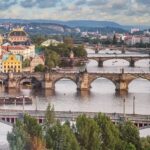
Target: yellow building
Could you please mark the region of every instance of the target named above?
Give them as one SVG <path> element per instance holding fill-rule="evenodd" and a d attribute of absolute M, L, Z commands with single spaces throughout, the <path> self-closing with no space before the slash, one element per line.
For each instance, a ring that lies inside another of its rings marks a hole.
<path fill-rule="evenodd" d="M 4 56 L 3 54 L 2 63 L 2 72 L 7 73 L 10 71 L 15 72 L 19 72 L 17 73 L 22 72 L 22 57 L 19 55 L 9 54 L 5 54 Z"/>

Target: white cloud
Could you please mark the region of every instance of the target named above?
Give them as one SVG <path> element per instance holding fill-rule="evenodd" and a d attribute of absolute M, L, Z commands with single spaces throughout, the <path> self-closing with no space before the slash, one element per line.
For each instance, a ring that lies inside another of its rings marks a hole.
<path fill-rule="evenodd" d="M 145 24 L 149 25 L 150 23 L 150 8 L 149 10 L 150 1 L 148 0 L 71 0 L 73 1 L 67 0 L 6 0 L 0 0 L 0 18 L 15 18 L 36 19 L 59 19 L 63 20 L 82 19 L 103 20 L 109 20 L 118 22 L 124 24 Z"/>

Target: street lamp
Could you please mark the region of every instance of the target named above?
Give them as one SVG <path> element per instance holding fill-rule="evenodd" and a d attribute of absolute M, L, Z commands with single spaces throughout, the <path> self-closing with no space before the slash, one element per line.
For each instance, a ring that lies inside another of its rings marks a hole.
<path fill-rule="evenodd" d="M 125 97 L 123 100 L 123 115 L 125 119 L 125 108 L 126 110 L 125 105 Z"/>
<path fill-rule="evenodd" d="M 135 114 L 135 96 L 133 96 L 133 114 Z"/>

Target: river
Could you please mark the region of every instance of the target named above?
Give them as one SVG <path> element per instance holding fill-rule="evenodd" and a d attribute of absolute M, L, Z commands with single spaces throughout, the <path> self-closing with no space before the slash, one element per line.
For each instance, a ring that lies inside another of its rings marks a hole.
<path fill-rule="evenodd" d="M 6 92 L 3 88 L 0 89 L 1 93 L 1 96 L 17 96 L 19 95 L 32 96 L 33 100 L 33 104 L 25 106 L 25 109 L 29 110 L 30 109 L 34 109 L 45 110 L 49 102 L 55 107 L 55 110 L 64 111 L 83 111 L 98 112 L 123 113 L 123 99 L 125 99 L 126 113 L 133 113 L 133 98 L 135 95 L 135 113 L 140 114 L 150 114 L 150 108 L 149 110 L 150 102 L 150 82 L 146 80 L 142 79 L 138 79 L 131 82 L 129 86 L 129 91 L 127 95 L 117 95 L 115 92 L 115 87 L 113 83 L 107 79 L 99 78 L 92 83 L 92 89 L 88 92 L 78 93 L 76 89 L 76 84 L 71 81 L 72 80 L 63 79 L 57 82 L 55 86 L 55 92 L 51 92 L 50 90 L 45 91 L 41 90 L 36 90 L 22 87 L 18 92 L 16 89 L 12 90 Z M 130 68 L 127 61 L 119 60 L 111 60 L 104 62 L 104 68 L 98 68 L 97 62 L 91 59 L 87 65 L 87 70 L 90 72 L 95 71 L 97 72 L 105 70 L 108 71 L 115 71 L 119 70 L 123 68 L 127 71 L 134 71 L 141 70 L 144 72 L 149 71 L 149 60 L 142 60 L 137 62 L 135 68 Z M 9 105 L 9 106 L 4 105 L 0 107 L 0 109 L 22 109 L 22 106 Z M 92 52 L 92 50 L 88 50 L 88 52 Z M 117 50 L 116 53 L 120 53 Z"/>
<path fill-rule="evenodd" d="M 125 99 L 126 113 L 133 114 L 133 98 L 135 95 L 135 113 L 140 114 L 146 114 L 150 115 L 150 82 L 146 80 L 142 79 L 137 79 L 130 83 L 129 90 L 128 94 L 122 95 L 117 95 L 115 92 L 115 87 L 112 82 L 108 80 L 103 78 L 99 78 L 92 83 L 90 92 L 77 93 L 76 87 L 77 88 L 75 83 L 67 79 L 63 79 L 57 82 L 55 86 L 55 94 L 49 90 L 46 91 L 42 90 L 36 90 L 25 87 L 22 87 L 18 92 L 16 89 L 10 90 L 6 92 L 3 88 L 0 88 L 1 96 L 16 96 L 20 95 L 31 96 L 33 99 L 33 104 L 31 105 L 25 106 L 25 109 L 28 110 L 32 109 L 45 110 L 48 104 L 50 103 L 55 106 L 55 110 L 64 111 L 85 111 L 92 112 L 123 113 L 123 99 Z M 149 72 L 149 60 L 143 60 L 139 61 L 135 64 L 135 68 L 130 68 L 128 62 L 123 60 L 111 60 L 104 62 L 104 68 L 98 68 L 97 62 L 91 59 L 87 65 L 87 70 L 90 72 L 101 72 L 106 71 L 113 72 L 120 71 L 123 67 L 126 72 L 130 71 L 134 72 L 139 71 L 145 72 Z M 0 146 L 7 144 L 6 137 L 7 132 L 11 130 L 11 126 L 7 128 L 7 125 L 0 124 L 0 133 L 1 131 L 0 140 Z M 9 105 L 0 106 L 0 109 L 23 109 L 22 106 Z M 112 53 L 112 51 L 107 50 L 106 53 Z M 2 133 L 4 127 L 6 133 Z M 148 134 L 142 133 L 143 137 Z M 93 52 L 92 50 L 88 50 L 89 53 Z M 115 51 L 115 53 L 120 53 L 120 51 Z M 100 53 L 105 53 L 105 51 L 101 51 Z M 150 133 L 147 130 L 146 133 Z"/>

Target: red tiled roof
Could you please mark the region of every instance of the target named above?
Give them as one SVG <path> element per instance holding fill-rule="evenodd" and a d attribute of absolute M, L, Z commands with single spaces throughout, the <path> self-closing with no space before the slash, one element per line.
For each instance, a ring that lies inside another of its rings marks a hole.
<path fill-rule="evenodd" d="M 5 50 L 9 51 L 10 50 L 24 50 L 28 47 L 24 46 L 1 46 L 2 49 Z"/>

